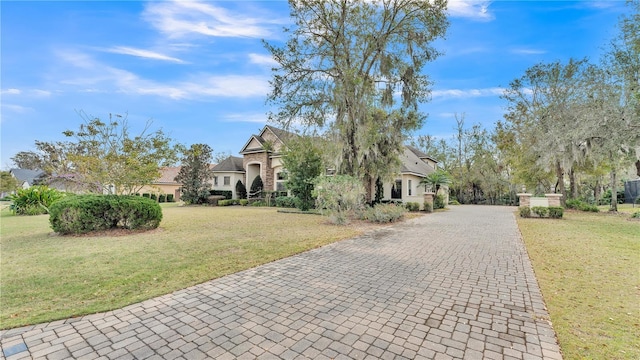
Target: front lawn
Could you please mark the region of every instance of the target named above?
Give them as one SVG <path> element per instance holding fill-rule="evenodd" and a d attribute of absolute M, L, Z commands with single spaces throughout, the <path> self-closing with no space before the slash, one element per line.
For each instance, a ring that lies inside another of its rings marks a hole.
<path fill-rule="evenodd" d="M 521 231 L 563 352 L 565 359 L 640 359 L 640 221 L 629 221 L 629 213 L 619 215 L 603 213 L 599 214 L 567 211 L 562 219 L 525 219 L 517 216 L 519 227 Z"/>
<path fill-rule="evenodd" d="M 163 204 L 164 218 L 159 229 L 150 232 L 123 236 L 90 236 L 64 237 L 54 234 L 49 226 L 48 215 L 23 217 L 10 215 L 6 210 L 2 211 L 0 233 L 1 241 L 0 328 L 4 329 L 114 309 L 282 258 L 359 234 L 361 230 L 354 227 L 343 227 L 327 224 L 326 217 L 278 213 L 275 208 L 235 207 L 179 207 L 174 204 Z"/>

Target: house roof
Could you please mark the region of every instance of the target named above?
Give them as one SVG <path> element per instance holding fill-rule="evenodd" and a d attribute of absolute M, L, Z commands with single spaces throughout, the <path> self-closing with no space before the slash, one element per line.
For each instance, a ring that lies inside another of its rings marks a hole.
<path fill-rule="evenodd" d="M 400 155 L 400 159 L 402 163 L 401 168 L 401 173 L 408 173 L 423 177 L 432 173 L 436 170 L 428 164 L 421 158 L 412 151 L 409 146 L 406 146 L 402 154 Z"/>
<path fill-rule="evenodd" d="M 41 176 L 45 175 L 45 171 L 40 170 L 23 169 L 15 168 L 10 170 L 10 172 L 15 178 L 23 183 L 27 183 L 32 186 L 36 180 Z"/>
<path fill-rule="evenodd" d="M 244 146 L 240 152 L 240 154 L 265 151 L 264 146 L 266 141 L 263 137 L 266 131 L 270 131 L 282 144 L 286 144 L 288 139 L 293 136 L 297 136 L 296 134 L 285 130 L 274 127 L 270 125 L 265 125 L 265 126 L 258 135 L 252 135 Z M 254 139 L 261 145 L 258 147 L 249 147 Z"/>
<path fill-rule="evenodd" d="M 409 145 L 405 145 L 406 149 L 407 148 L 417 156 L 418 158 L 423 159 L 428 159 L 436 163 L 438 163 L 438 161 L 433 158 L 425 153 L 421 151 L 413 146 Z"/>
<path fill-rule="evenodd" d="M 259 135 L 255 135 L 254 133 L 249 139 L 242 149 L 240 153 L 242 154 L 247 153 L 259 151 L 264 151 L 264 147 L 265 140 Z M 259 147 L 253 147 L 249 148 L 249 145 L 253 142 L 251 141 L 255 139 L 260 145 Z"/>
<path fill-rule="evenodd" d="M 178 167 L 164 167 L 160 169 L 161 174 L 160 178 L 153 182 L 156 184 L 178 184 L 175 180 L 175 178 L 178 174 L 181 168 L 181 166 L 176 166 Z"/>
<path fill-rule="evenodd" d="M 213 168 L 213 172 L 240 172 L 244 173 L 245 171 L 243 167 L 243 158 L 231 156 L 222 161 Z"/>

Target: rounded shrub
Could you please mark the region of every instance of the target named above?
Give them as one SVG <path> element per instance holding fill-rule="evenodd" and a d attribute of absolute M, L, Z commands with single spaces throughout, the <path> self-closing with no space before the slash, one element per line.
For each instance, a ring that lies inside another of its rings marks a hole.
<path fill-rule="evenodd" d="M 162 220 L 162 213 L 160 205 L 156 202 L 146 197 L 111 195 L 78 195 L 64 198 L 54 203 L 49 209 L 51 226 L 54 231 L 63 234 L 77 234 L 114 229 L 148 230 L 157 228 Z"/>

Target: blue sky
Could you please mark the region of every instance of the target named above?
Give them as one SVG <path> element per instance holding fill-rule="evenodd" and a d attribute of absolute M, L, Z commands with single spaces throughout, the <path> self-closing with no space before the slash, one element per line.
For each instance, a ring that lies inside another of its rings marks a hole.
<path fill-rule="evenodd" d="M 126 1 L 1 1 L 0 6 L 1 25 L 0 92 L 1 169 L 6 170 L 12 166 L 10 159 L 16 152 L 34 150 L 34 140 L 49 141 L 64 140 L 63 130 L 76 130 L 82 121 L 76 112 L 83 111 L 91 116 L 107 118 L 109 113 L 127 114 L 131 128 L 138 131 L 150 118 L 153 122 L 152 129 L 160 129 L 182 144 L 207 143 L 217 152 L 237 154 L 252 133 L 257 133 L 266 123 L 266 96 L 273 63 L 260 40 L 281 44 L 285 39 L 281 28 L 290 24 L 288 6 L 285 1 L 154 1 L 148 2 Z M 628 11 L 623 1 L 513 1 L 473 2 L 451 1 L 449 7 L 451 25 L 445 38 L 434 45 L 445 54 L 424 68 L 434 82 L 431 101 L 420 106 L 429 116 L 423 127 L 414 135 L 427 134 L 449 138 L 455 125 L 454 113 L 466 113 L 466 124 L 480 123 L 488 129 L 501 118 L 506 104 L 499 97 L 501 90 L 535 63 L 587 57 L 596 62 L 603 48 L 615 33 L 619 16 Z"/>

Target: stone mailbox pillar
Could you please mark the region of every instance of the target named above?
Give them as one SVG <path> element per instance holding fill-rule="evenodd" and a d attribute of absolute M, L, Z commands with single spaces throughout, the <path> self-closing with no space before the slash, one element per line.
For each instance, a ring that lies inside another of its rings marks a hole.
<path fill-rule="evenodd" d="M 434 200 L 435 196 L 435 193 L 431 192 L 425 192 L 424 195 L 424 203 L 426 208 L 426 204 L 430 204 L 431 205 L 431 209 L 433 209 Z"/>
<path fill-rule="evenodd" d="M 530 201 L 532 194 L 530 193 L 518 193 L 519 201 L 520 206 L 524 206 L 529 207 L 530 205 Z"/>
<path fill-rule="evenodd" d="M 548 206 L 551 207 L 560 207 L 561 205 L 561 203 L 560 198 L 564 195 L 560 194 L 556 194 L 554 193 L 552 194 L 545 194 L 545 196 L 548 200 Z"/>

